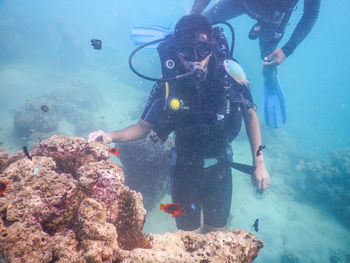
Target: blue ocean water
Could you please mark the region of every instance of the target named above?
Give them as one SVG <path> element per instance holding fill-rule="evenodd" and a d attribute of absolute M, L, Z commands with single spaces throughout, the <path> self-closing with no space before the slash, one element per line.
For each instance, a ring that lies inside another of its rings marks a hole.
<path fill-rule="evenodd" d="M 0 44 L 0 146 L 11 153 L 20 150 L 24 144 L 35 141 L 28 132 L 16 133 L 15 117 L 24 110 L 26 101 L 45 96 L 43 100 L 59 102 L 67 88 L 72 94 L 74 106 L 66 104 L 56 106 L 59 112 L 71 114 L 70 119 L 58 121 L 59 131 L 66 134 L 86 137 L 88 132 L 98 128 L 116 130 L 136 121 L 142 111 L 153 83 L 141 79 L 132 73 L 128 66 L 128 57 L 134 48 L 130 36 L 131 27 L 136 24 L 158 24 L 166 26 L 173 24 L 190 9 L 193 1 L 185 0 L 114 1 L 70 0 L 0 0 L 0 31 L 2 36 Z M 350 175 L 348 170 L 339 166 L 350 167 L 348 155 L 339 161 L 323 166 L 330 158 L 330 152 L 336 150 L 343 152 L 345 148 L 350 148 L 350 94 L 348 90 L 350 83 L 349 16 L 350 4 L 348 0 L 322 1 L 319 19 L 311 33 L 279 68 L 281 82 L 287 102 L 288 112 L 287 124 L 278 130 L 270 130 L 262 124 L 263 136 L 267 143 L 265 159 L 272 179 L 271 189 L 261 197 L 256 195 L 247 177 L 239 174 L 234 180 L 235 187 L 229 228 L 242 228 L 252 232 L 251 226 L 256 217 L 260 217 L 261 229 L 256 235 L 265 242 L 265 247 L 255 262 L 350 262 L 349 219 L 341 221 L 330 208 L 334 204 L 329 201 L 320 206 L 314 199 L 321 199 L 324 192 L 320 191 L 311 198 L 306 192 L 310 190 L 306 178 L 312 170 L 306 164 L 315 165 L 320 173 L 326 169 L 338 169 L 344 178 Z M 252 94 L 261 114 L 259 107 L 262 90 L 261 64 L 257 41 L 248 40 L 247 34 L 255 21 L 245 15 L 231 20 L 236 32 L 235 58 L 239 60 L 253 83 Z M 145 50 L 134 60 L 137 67 L 148 75 L 160 76 L 159 61 L 155 50 Z M 249 161 L 249 147 L 243 134 L 236 144 L 235 157 L 239 160 Z M 291 20 L 281 45 L 288 39 L 302 14 L 302 0 Z M 162 225 L 158 213 L 150 214 L 147 232 L 163 232 L 152 225 L 152 221 Z M 89 105 L 83 103 L 89 100 L 89 90 L 97 91 L 103 102 Z M 344 189 L 332 188 L 332 196 L 337 195 L 339 203 L 346 202 Z M 90 44 L 92 38 L 102 39 L 103 45 L 102 50 L 94 50 Z M 75 115 L 83 116 L 81 127 L 73 126 Z M 317 182 L 319 188 L 327 188 L 331 181 Z M 349 215 L 349 205 L 344 205 L 344 214 Z M 175 230 L 172 221 L 170 230 Z M 87 122 L 90 116 L 95 120 Z M 345 181 L 336 181 L 339 185 Z M 168 221 L 164 221 L 164 230 Z"/>

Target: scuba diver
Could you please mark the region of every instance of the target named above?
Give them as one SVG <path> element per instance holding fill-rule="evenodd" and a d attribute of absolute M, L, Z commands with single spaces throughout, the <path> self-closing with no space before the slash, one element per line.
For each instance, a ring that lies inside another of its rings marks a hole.
<path fill-rule="evenodd" d="M 109 133 L 101 130 L 93 132 L 88 135 L 88 141 L 101 141 L 106 144 L 114 142 L 125 142 L 146 137 L 152 129 L 163 143 L 172 132 L 175 139 L 175 146 L 172 150 L 169 162 L 171 170 L 171 191 L 172 201 L 183 208 L 185 212 L 175 218 L 178 229 L 203 233 L 223 229 L 227 223 L 231 205 L 232 191 L 232 180 L 231 167 L 250 174 L 252 182 L 258 191 L 262 192 L 270 185 L 270 178 L 264 163 L 263 151 L 259 122 L 244 74 L 239 65 L 232 57 L 221 27 L 213 28 L 204 16 L 197 14 L 183 16 L 176 25 L 174 32 L 157 45 L 162 64 L 162 78 L 158 79 L 152 90 L 140 120 L 135 124 L 124 129 Z M 244 119 L 246 129 L 252 152 L 253 166 L 234 163 L 232 159 L 233 154 L 230 144 L 236 137 L 241 129 L 242 119 Z"/>
<path fill-rule="evenodd" d="M 282 38 L 291 15 L 296 6 L 298 0 L 271 0 L 267 1 L 251 0 L 219 0 L 216 4 L 203 14 L 212 24 L 218 21 L 224 21 L 238 16 L 245 13 L 258 22 L 252 28 L 249 34 L 250 39 L 259 39 L 261 57 L 263 61 L 264 88 L 262 102 L 263 113 L 265 122 L 269 127 L 278 128 L 286 121 L 286 105 L 278 77 L 277 66 L 283 63 L 286 57 L 290 56 L 296 48 L 307 36 L 313 27 L 318 17 L 321 0 L 304 0 L 304 6 L 303 15 L 290 38 L 282 48 L 275 49 Z M 191 13 L 196 14 L 201 14 L 211 1 L 209 0 L 195 0 L 192 8 Z"/>

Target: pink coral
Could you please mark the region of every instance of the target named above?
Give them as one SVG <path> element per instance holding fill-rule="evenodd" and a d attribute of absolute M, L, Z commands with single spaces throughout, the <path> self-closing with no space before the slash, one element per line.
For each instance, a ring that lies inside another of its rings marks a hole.
<path fill-rule="evenodd" d="M 131 190 L 124 183 L 124 174 L 120 167 L 109 160 L 106 146 L 99 143 L 89 143 L 81 138 L 61 136 L 54 136 L 49 140 L 37 145 L 31 153 L 32 161 L 25 157 L 22 152 L 8 158 L 5 170 L 1 174 L 1 179 L 8 182 L 7 195 L 0 197 L 0 261 L 15 263 L 44 262 L 42 263 L 61 262 L 79 263 L 102 262 L 143 262 L 147 259 L 157 262 L 169 262 L 169 259 L 183 255 L 184 257 L 174 262 L 194 262 L 185 260 L 185 256 L 189 259 L 207 260 L 223 259 L 228 262 L 251 262 L 262 246 L 262 242 L 246 232 L 227 232 L 202 236 L 181 231 L 174 234 L 144 236 L 142 231 L 146 216 L 141 194 Z M 205 251 L 201 244 L 206 244 L 210 249 Z M 235 256 L 237 261 L 228 261 Z M 249 239 L 241 239 L 249 234 Z M 175 244 L 169 247 L 169 241 Z"/>

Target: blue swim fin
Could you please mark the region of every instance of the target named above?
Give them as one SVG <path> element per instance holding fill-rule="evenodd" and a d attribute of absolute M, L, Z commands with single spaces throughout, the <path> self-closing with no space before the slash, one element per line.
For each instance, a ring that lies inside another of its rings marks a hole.
<path fill-rule="evenodd" d="M 139 45 L 150 42 L 151 41 L 164 38 L 169 34 L 173 32 L 173 28 L 171 27 L 166 27 L 158 25 L 136 25 L 132 27 L 131 35 L 131 39 L 132 39 L 135 45 Z M 150 48 L 156 48 L 158 45 L 158 43 L 155 43 L 146 47 Z"/>
<path fill-rule="evenodd" d="M 282 126 L 286 121 L 287 116 L 285 99 L 280 84 L 278 76 L 277 75 L 276 86 L 273 88 L 269 88 L 264 85 L 262 102 L 262 106 L 265 124 L 272 128 L 278 128 Z"/>

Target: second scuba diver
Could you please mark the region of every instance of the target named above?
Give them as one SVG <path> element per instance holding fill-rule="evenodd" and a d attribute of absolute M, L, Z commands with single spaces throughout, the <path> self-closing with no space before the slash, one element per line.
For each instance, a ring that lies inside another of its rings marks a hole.
<path fill-rule="evenodd" d="M 231 172 L 232 152 L 230 144 L 239 133 L 243 118 L 251 149 L 254 168 L 251 173 L 252 184 L 262 193 L 270 184 L 270 179 L 264 163 L 262 142 L 258 117 L 255 111 L 251 95 L 243 80 L 244 76 L 237 76 L 228 72 L 227 66 L 229 62 L 239 66 L 236 62 L 229 57 L 218 37 L 222 31 L 212 27 L 205 17 L 195 14 L 191 14 L 181 18 L 176 25 L 174 33 L 161 42 L 158 49 L 161 57 L 163 73 L 163 78 L 157 81 L 152 90 L 141 118 L 137 123 L 124 129 L 109 133 L 100 130 L 90 133 L 88 137 L 89 141 L 102 141 L 106 144 L 114 142 L 125 142 L 142 138 L 148 135 L 151 130 L 155 131 L 161 140 L 165 141 L 170 133 L 174 132 L 175 146 L 172 150 L 170 161 L 171 173 L 171 189 L 172 201 L 184 207 L 184 213 L 175 218 L 178 229 L 203 233 L 224 228 L 227 223 L 231 205 L 232 191 L 232 176 Z M 203 225 L 200 217 L 203 213 Z"/>
<path fill-rule="evenodd" d="M 286 109 L 285 100 L 280 85 L 276 66 L 282 63 L 285 59 L 293 53 L 296 48 L 306 37 L 312 29 L 318 17 L 321 0 L 304 0 L 304 11 L 302 17 L 290 38 L 282 48 L 276 48 L 283 36 L 287 24 L 292 13 L 295 9 L 296 5 L 299 0 L 271 0 L 267 1 L 255 0 L 220 0 L 203 15 L 213 24 L 219 21 L 225 21 L 245 13 L 257 21 L 249 33 L 249 39 L 259 39 L 261 57 L 263 60 L 264 89 L 263 93 L 262 106 L 265 122 L 269 127 L 276 128 L 280 127 L 286 120 Z M 192 9 L 191 13 L 200 14 L 209 4 L 211 0 L 195 0 Z"/>

